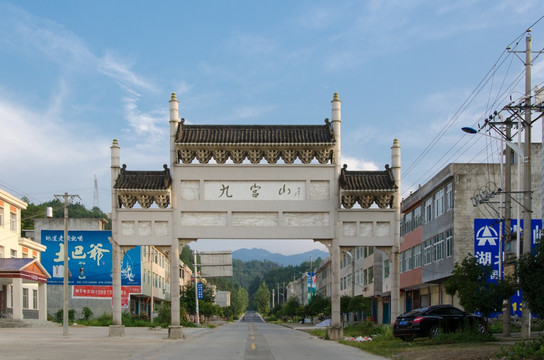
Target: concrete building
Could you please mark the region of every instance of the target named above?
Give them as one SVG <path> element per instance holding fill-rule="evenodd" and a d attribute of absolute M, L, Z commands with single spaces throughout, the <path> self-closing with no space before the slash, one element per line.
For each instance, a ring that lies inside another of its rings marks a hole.
<path fill-rule="evenodd" d="M 384 280 L 389 279 L 389 261 L 385 253 L 372 246 L 365 246 L 363 247 L 356 247 L 349 251 L 344 253 L 341 263 L 341 280 L 340 284 L 342 296 L 346 295 L 351 297 L 360 296 L 371 299 L 372 305 L 370 313 L 363 314 L 362 312 L 347 315 L 347 320 L 352 321 L 358 321 L 364 319 L 369 319 L 378 323 L 389 323 L 390 308 L 388 306 L 389 302 L 384 298 Z M 385 286 L 386 291 L 390 291 L 389 286 Z"/>
<path fill-rule="evenodd" d="M 440 304 L 452 304 L 459 307 L 458 299 L 445 293 L 444 284 L 454 268 L 455 263 L 460 262 L 469 254 L 474 254 L 475 242 L 474 218 L 499 218 L 499 192 L 491 199 L 495 204 L 483 203 L 475 207 L 471 199 L 483 189 L 499 188 L 501 172 L 498 164 L 460 164 L 452 163 L 443 168 L 428 182 L 402 201 L 401 210 L 403 214 L 401 225 L 400 269 L 401 304 L 404 311 L 419 307 Z M 541 144 L 532 144 L 532 180 L 533 198 L 532 215 L 533 219 L 541 219 L 542 199 L 542 151 Z M 512 189 L 517 189 L 516 177 L 512 176 Z M 512 165 L 512 174 L 517 173 L 517 164 Z"/>
<path fill-rule="evenodd" d="M 231 303 L 230 299 L 231 295 L 230 291 L 224 291 L 218 290 L 220 291 L 216 291 L 215 298 L 215 304 L 221 307 L 229 307 Z"/>
<path fill-rule="evenodd" d="M 325 297 L 330 297 L 331 295 L 332 278 L 331 273 L 331 260 L 328 256 L 321 264 L 319 268 L 317 269 L 316 274 L 316 294 Z"/>
<path fill-rule="evenodd" d="M 45 321 L 47 317 L 47 288 L 46 281 L 50 276 L 40 263 L 40 252 L 45 251 L 45 247 L 29 238 L 21 237 L 21 211 L 27 207 L 26 203 L 20 199 L 0 189 L 0 314 L 5 317 L 11 317 L 15 319 L 39 319 Z"/>

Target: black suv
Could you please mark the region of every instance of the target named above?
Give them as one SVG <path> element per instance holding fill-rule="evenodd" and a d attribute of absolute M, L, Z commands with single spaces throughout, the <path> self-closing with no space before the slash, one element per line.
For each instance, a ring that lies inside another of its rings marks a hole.
<path fill-rule="evenodd" d="M 478 332 L 483 334 L 487 332 L 486 320 L 482 317 L 477 315 L 467 313 L 451 305 L 437 305 L 429 307 L 414 309 L 398 316 L 393 324 L 393 335 L 406 341 L 410 341 L 417 337 L 435 337 L 441 332 L 450 332 L 461 331 L 467 328 L 473 328 Z"/>

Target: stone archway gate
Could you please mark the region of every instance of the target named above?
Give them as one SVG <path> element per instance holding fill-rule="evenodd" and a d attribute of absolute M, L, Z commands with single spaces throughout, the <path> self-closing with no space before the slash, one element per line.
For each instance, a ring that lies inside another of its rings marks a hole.
<path fill-rule="evenodd" d="M 386 165 L 384 171 L 348 171 L 346 166 L 341 167 L 341 102 L 336 92 L 333 97 L 331 122 L 327 118 L 324 125 L 191 125 L 179 120 L 177 95 L 173 92 L 170 101 L 170 168 L 166 164 L 163 171 L 128 171 L 125 164 L 120 168 L 120 149 L 116 139 L 111 147 L 113 283 L 113 324 L 110 328 L 110 336 L 122 336 L 124 331 L 121 321 L 121 285 L 120 266 L 123 250 L 138 245 L 163 246 L 170 258 L 171 289 L 179 282 L 179 245 L 200 239 L 310 239 L 326 244 L 331 255 L 332 281 L 332 307 L 330 337 L 336 339 L 342 337 L 340 313 L 340 265 L 341 251 L 357 246 L 377 246 L 387 251 L 391 263 L 392 285 L 391 298 L 393 319 L 398 312 L 398 247 L 400 236 L 400 147 L 396 138 L 391 149 L 392 167 Z M 183 337 L 180 321 L 179 291 L 171 290 L 171 321 L 168 338 L 178 339 Z M 357 202 L 362 208 L 352 209 Z"/>

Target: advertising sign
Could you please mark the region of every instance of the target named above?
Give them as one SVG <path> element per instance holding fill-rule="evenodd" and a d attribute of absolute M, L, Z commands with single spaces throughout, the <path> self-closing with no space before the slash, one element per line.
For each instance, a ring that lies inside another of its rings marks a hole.
<path fill-rule="evenodd" d="M 488 280 L 495 281 L 505 273 L 499 274 L 499 255 L 500 251 L 499 236 L 499 229 L 501 225 L 504 226 L 500 219 L 475 219 L 474 222 L 474 254 L 480 264 L 487 265 L 491 265 L 493 270 L 492 277 Z M 531 225 L 531 247 L 535 246 L 537 240 L 540 236 L 540 232 L 542 228 L 542 219 L 533 219 Z M 517 291 L 515 295 L 511 297 L 511 315 L 521 316 L 521 292 Z M 512 232 L 517 230 L 517 219 L 511 219 Z M 523 230 L 523 219 L 520 224 Z M 502 259 L 506 258 L 503 251 Z M 505 234 L 503 229 L 502 234 Z"/>
<path fill-rule="evenodd" d="M 203 300 L 204 299 L 203 292 L 203 283 L 199 282 L 197 285 L 197 297 L 199 300 Z"/>
<path fill-rule="evenodd" d="M 311 272 L 308 272 L 307 274 L 308 286 L 308 293 L 307 300 L 309 304 L 311 300 L 315 295 L 316 293 L 316 278 L 315 273 Z"/>
<path fill-rule="evenodd" d="M 201 271 L 201 276 L 208 278 L 215 277 L 233 277 L 232 260 L 232 251 L 209 251 L 207 252 L 200 252 L 200 259 L 201 263 L 200 267 Z"/>
<path fill-rule="evenodd" d="M 69 231 L 68 254 L 69 285 L 96 286 L 112 286 L 112 247 L 108 239 L 111 235 L 111 231 Z M 42 253 L 41 260 L 42 264 L 52 277 L 47 282 L 51 285 L 62 285 L 64 277 L 64 231 L 56 230 L 42 230 L 41 235 L 41 243 L 47 247 L 46 251 Z M 138 246 L 126 252 L 121 265 L 121 281 L 123 286 L 141 286 L 141 262 L 140 247 Z"/>
<path fill-rule="evenodd" d="M 74 286 L 72 296 L 74 298 L 112 298 L 113 294 L 112 286 Z M 141 286 L 121 286 L 121 305 L 124 309 L 129 306 L 129 298 L 130 294 L 137 294 L 141 293 Z"/>

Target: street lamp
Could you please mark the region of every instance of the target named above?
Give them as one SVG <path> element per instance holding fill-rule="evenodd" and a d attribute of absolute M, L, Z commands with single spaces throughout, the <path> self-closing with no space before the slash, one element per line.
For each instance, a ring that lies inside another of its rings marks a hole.
<path fill-rule="evenodd" d="M 462 130 L 463 131 L 469 134 L 478 134 L 489 137 L 493 139 L 500 140 L 503 142 L 515 152 L 519 156 L 523 159 L 525 159 L 525 157 L 523 149 L 518 145 L 510 141 L 503 139 L 484 133 L 482 133 L 475 129 L 470 127 L 463 127 Z"/>

